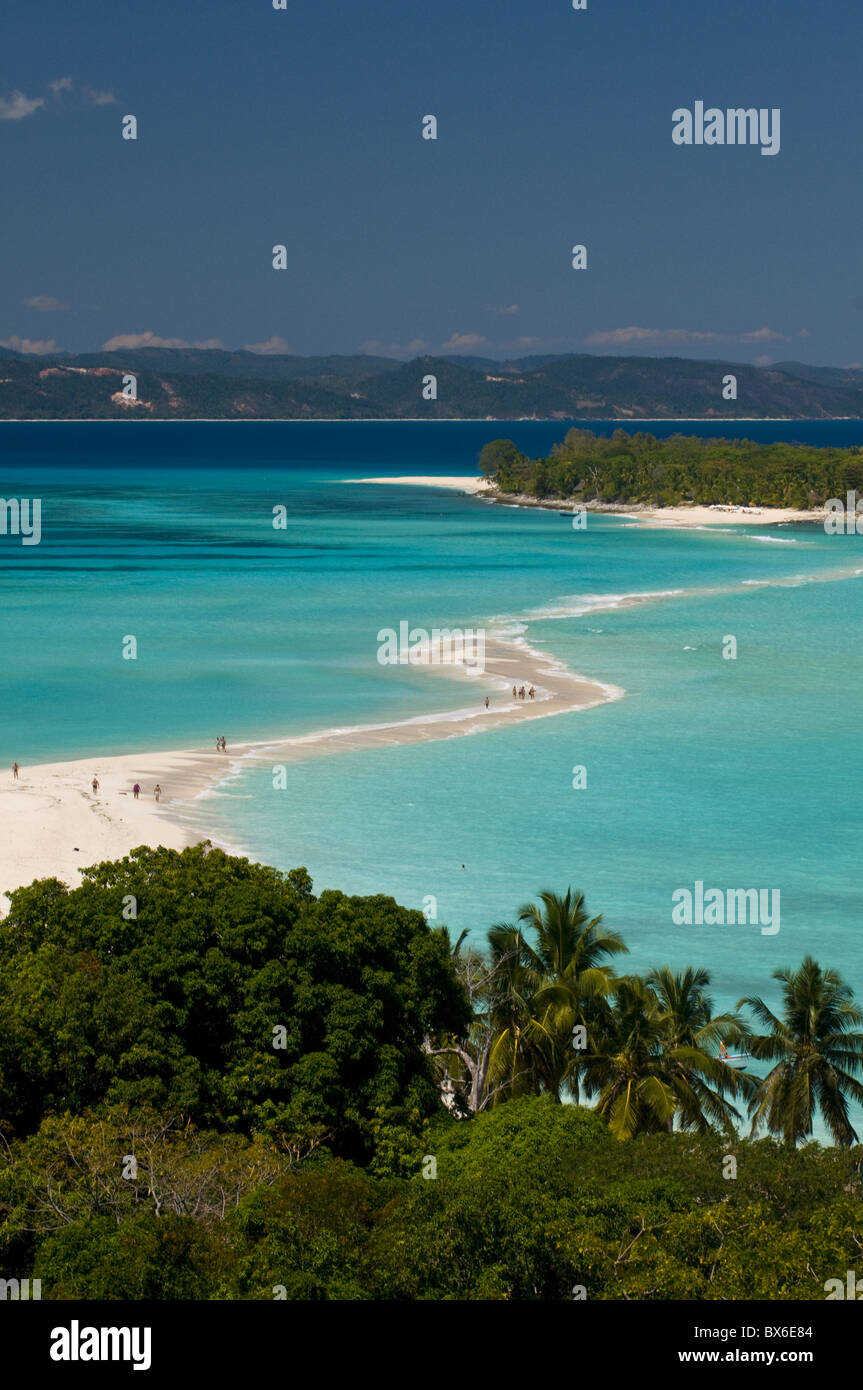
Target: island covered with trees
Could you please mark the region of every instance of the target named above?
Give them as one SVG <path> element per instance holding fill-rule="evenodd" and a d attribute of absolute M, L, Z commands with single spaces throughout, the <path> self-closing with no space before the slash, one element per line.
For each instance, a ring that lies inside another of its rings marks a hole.
<path fill-rule="evenodd" d="M 538 500 L 557 499 L 584 503 L 662 506 L 725 504 L 819 510 L 831 498 L 844 499 L 848 490 L 863 494 L 863 450 L 782 443 L 763 444 L 744 439 L 706 438 L 676 434 L 661 440 L 644 430 L 631 434 L 620 428 L 607 437 L 587 429 L 571 428 L 547 458 L 530 459 L 508 438 L 486 443 L 480 454 L 480 470 L 499 492 Z"/>
<path fill-rule="evenodd" d="M 705 970 L 660 965 L 643 976 L 625 971 L 626 942 L 589 911 L 580 892 L 545 892 L 489 933 L 482 951 L 385 896 L 315 895 L 305 869 L 282 873 L 202 844 L 181 852 L 146 848 L 87 870 L 74 890 L 51 878 L 14 891 L 0 931 L 0 1262 L 6 1278 L 41 1279 L 42 1299 L 315 1300 L 822 1299 L 860 1256 L 861 1157 L 847 1103 L 863 1101 L 863 1014 L 840 973 L 809 958 L 783 969 L 731 1012 L 716 1014 Z M 742 1071 L 725 1060 L 728 1044 L 754 1061 Z M 810 1142 L 819 1112 L 833 1145 Z"/>

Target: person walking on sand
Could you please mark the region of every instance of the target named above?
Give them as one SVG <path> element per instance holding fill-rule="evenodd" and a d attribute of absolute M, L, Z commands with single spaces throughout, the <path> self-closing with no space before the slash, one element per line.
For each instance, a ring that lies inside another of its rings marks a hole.
<path fill-rule="evenodd" d="M 136 782 L 133 787 L 133 797 L 135 800 L 139 799 L 140 785 Z"/>
<path fill-rule="evenodd" d="M 532 685 L 528 692 L 529 697 L 532 701 L 535 697 L 535 689 Z"/>
<path fill-rule="evenodd" d="M 159 784 L 156 784 L 154 791 L 154 796 L 157 803 L 160 801 L 161 792 L 161 788 Z"/>
<path fill-rule="evenodd" d="M 517 698 L 517 690 L 516 686 L 513 686 L 512 691 L 512 698 L 515 699 Z"/>
<path fill-rule="evenodd" d="M 485 698 L 485 708 L 488 709 L 490 704 L 489 698 L 487 695 Z"/>
<path fill-rule="evenodd" d="M 13 780 L 18 780 L 19 774 L 19 766 L 15 760 L 12 768 L 13 776 Z"/>
<path fill-rule="evenodd" d="M 99 791 L 99 782 L 97 776 L 94 774 L 92 782 L 92 789 L 94 794 Z"/>

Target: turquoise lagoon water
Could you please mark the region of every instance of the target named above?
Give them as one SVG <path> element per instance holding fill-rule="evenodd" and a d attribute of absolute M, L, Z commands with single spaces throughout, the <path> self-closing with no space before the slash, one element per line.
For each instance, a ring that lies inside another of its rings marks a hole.
<path fill-rule="evenodd" d="M 318 887 L 391 894 L 411 907 L 436 898 L 438 919 L 477 938 L 543 889 L 577 886 L 629 943 L 631 966 L 700 964 L 710 968 L 718 1006 L 755 992 L 778 1004 L 771 972 L 809 954 L 839 969 L 863 999 L 863 960 L 857 886 L 863 816 L 858 781 L 863 546 L 857 537 L 829 537 L 817 526 L 690 531 L 639 528 L 618 517 L 592 517 L 583 533 L 557 512 L 500 507 L 445 491 L 346 483 L 358 476 L 473 472 L 482 443 L 504 434 L 535 455 L 546 451 L 566 425 L 496 424 L 4 425 L 0 431 L 1 495 L 41 497 L 43 540 L 34 548 L 0 537 L 0 761 L 26 763 L 148 748 L 176 748 L 297 734 L 463 707 L 479 697 L 474 689 L 408 668 L 378 666 L 376 634 L 383 627 L 500 623 L 584 675 L 625 688 L 626 698 L 593 709 L 465 738 L 311 759 L 288 766 L 288 789 L 275 792 L 269 768 L 249 769 L 200 801 L 194 811 L 200 829 L 280 868 L 306 864 Z M 763 936 L 756 926 L 674 926 L 671 893 L 698 880 L 708 886 L 780 890 L 781 931 Z M 740 435 L 863 444 L 863 423 L 740 425 Z M 121 660 L 126 635 L 138 638 L 138 661 Z M 587 767 L 587 788 L 572 789 L 574 765 Z M 276 505 L 287 507 L 287 530 L 271 526 Z M 721 657 L 726 636 L 737 637 L 737 660 Z"/>

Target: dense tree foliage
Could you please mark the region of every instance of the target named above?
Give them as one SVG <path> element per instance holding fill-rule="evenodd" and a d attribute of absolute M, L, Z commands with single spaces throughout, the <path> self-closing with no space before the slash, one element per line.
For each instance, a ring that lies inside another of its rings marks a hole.
<path fill-rule="evenodd" d="M 619 428 L 608 438 L 574 427 L 548 457 L 531 460 L 519 452 L 509 440 L 495 440 L 485 446 L 480 455 L 480 469 L 503 493 L 604 503 L 670 505 L 683 503 L 779 506 L 805 509 L 821 505 L 829 498 L 844 499 L 847 490 L 863 490 L 863 451 L 857 448 L 841 449 L 779 443 L 760 444 L 747 440 L 710 439 L 676 434 L 660 441 L 648 432 L 627 433 Z"/>
<path fill-rule="evenodd" d="M 768 1140 L 726 1142 L 715 1136 L 652 1135 L 618 1145 L 596 1114 L 546 1097 L 524 1097 L 465 1121 L 442 1119 L 431 1123 L 425 1158 L 409 1176 L 378 1175 L 321 1152 L 297 1164 L 266 1137 L 254 1141 L 131 1122 L 122 1116 L 59 1117 L 0 1158 L 0 1258 L 7 1274 L 40 1278 L 47 1299 L 541 1299 L 825 1299 L 824 1283 L 860 1263 L 859 1154 L 811 1145 L 797 1151 Z M 138 1154 L 138 1181 L 123 1180 L 119 1158 L 130 1142 Z"/>
<path fill-rule="evenodd" d="M 28 1133 L 47 1113 L 68 1108 L 76 1114 L 101 1102 L 181 1112 L 199 1123 L 230 1131 L 264 1130 L 312 1143 L 326 1138 L 333 1151 L 360 1158 L 371 1152 L 373 1119 L 380 1107 L 405 1106 L 427 1116 L 438 1106 L 438 1094 L 422 1044 L 429 1031 L 462 1025 L 468 1014 L 443 933 L 431 930 L 423 917 L 384 897 L 352 898 L 333 891 L 314 898 L 305 870 L 284 875 L 202 845 L 182 852 L 140 849 L 122 861 L 90 869 L 74 892 L 50 879 L 16 891 L 0 931 L 0 1114 L 11 1133 Z"/>
<path fill-rule="evenodd" d="M 626 947 L 575 891 L 545 892 L 491 932 L 485 955 L 386 898 L 315 894 L 305 869 L 281 873 L 202 845 L 182 851 L 139 849 L 122 861 L 93 866 L 75 891 L 52 879 L 16 891 L 0 931 L 0 1265 L 6 1278 L 39 1278 L 45 1299 L 165 1299 L 824 1299 L 824 1285 L 860 1261 L 861 1150 L 846 1117 L 844 1097 L 861 1097 L 862 1016 L 840 976 L 811 962 L 775 974 L 783 989 L 781 1013 L 748 999 L 763 1036 L 739 1013 L 715 1015 L 705 970 L 657 968 L 644 977 L 616 973 Z M 738 1042 L 774 1066 L 763 1079 L 731 1068 L 718 1051 L 721 1040 Z M 805 1145 L 818 1106 L 838 1146 Z M 738 1122 L 746 1106 L 755 1131 L 766 1124 L 771 1139 L 740 1138 Z"/>

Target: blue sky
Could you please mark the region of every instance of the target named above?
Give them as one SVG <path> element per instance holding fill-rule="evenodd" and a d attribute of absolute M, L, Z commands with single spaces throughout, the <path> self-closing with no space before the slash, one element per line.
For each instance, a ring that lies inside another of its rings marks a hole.
<path fill-rule="evenodd" d="M 858 85 L 863 16 L 852 0 L 695 0 L 589 0 L 586 12 L 573 11 L 570 0 L 293 0 L 280 12 L 267 0 L 151 0 L 143 7 L 109 0 L 5 0 L 0 55 L 0 153 L 4 189 L 0 267 L 0 342 L 27 350 L 91 351 L 115 340 L 279 348 L 296 352 L 465 352 L 495 356 L 568 351 L 649 353 L 765 362 L 792 358 L 834 365 L 863 362 L 863 128 Z M 781 108 L 781 150 L 765 158 L 757 147 L 680 147 L 671 142 L 672 111 L 700 100 L 717 107 Z M 122 117 L 131 112 L 140 123 L 137 142 L 121 139 Z M 574 243 L 588 246 L 588 270 L 570 268 Z M 425 114 L 439 119 L 438 141 L 420 138 Z M 287 246 L 288 270 L 272 270 L 274 244 Z"/>

